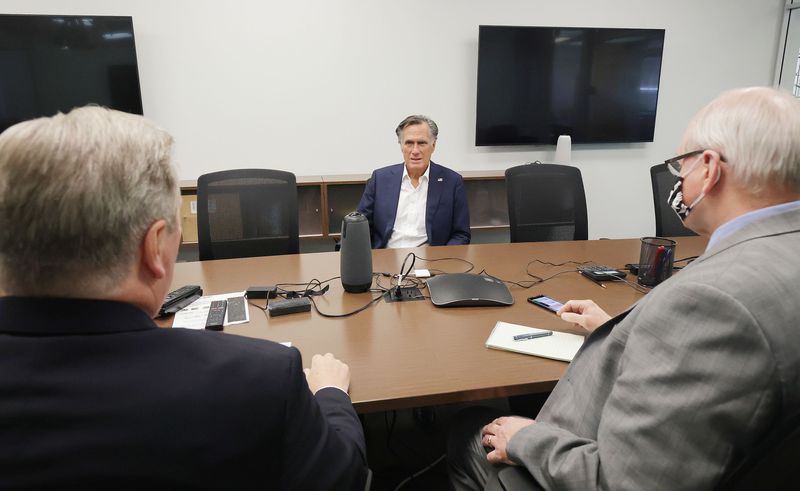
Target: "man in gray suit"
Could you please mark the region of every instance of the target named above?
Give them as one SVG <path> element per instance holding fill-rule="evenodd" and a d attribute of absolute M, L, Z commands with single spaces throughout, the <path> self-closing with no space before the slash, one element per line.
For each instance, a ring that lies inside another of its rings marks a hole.
<path fill-rule="evenodd" d="M 564 321 L 576 323 L 591 333 L 535 420 L 510 415 L 474 424 L 472 433 L 451 433 L 449 456 L 452 483 L 458 489 L 490 489 L 497 481 L 497 472 L 506 464 L 522 466 L 546 489 L 713 489 L 768 432 L 800 411 L 800 330 L 798 310 L 800 270 L 800 101 L 769 87 L 728 91 L 701 110 L 691 121 L 683 137 L 678 157 L 667 161 L 677 178 L 669 202 L 688 227 L 710 238 L 706 252 L 678 274 L 657 287 L 631 309 L 613 318 L 591 301 L 569 301 L 559 313 Z"/>

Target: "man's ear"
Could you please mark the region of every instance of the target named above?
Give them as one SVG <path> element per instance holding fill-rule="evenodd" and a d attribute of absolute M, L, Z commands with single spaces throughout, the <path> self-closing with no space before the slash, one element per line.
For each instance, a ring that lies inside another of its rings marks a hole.
<path fill-rule="evenodd" d="M 161 279 L 167 275 L 167 261 L 169 260 L 166 256 L 168 229 L 166 221 L 163 218 L 153 223 L 146 231 L 142 244 L 141 259 L 142 265 L 155 279 Z"/>
<path fill-rule="evenodd" d="M 703 155 L 703 165 L 705 172 L 702 191 L 704 194 L 708 194 L 717 184 L 721 179 L 723 170 L 721 158 L 718 152 L 706 150 Z"/>

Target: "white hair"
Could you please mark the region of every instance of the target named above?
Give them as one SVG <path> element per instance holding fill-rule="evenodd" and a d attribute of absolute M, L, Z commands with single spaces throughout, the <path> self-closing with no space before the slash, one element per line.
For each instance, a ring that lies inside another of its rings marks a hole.
<path fill-rule="evenodd" d="M 731 170 L 735 180 L 744 188 L 756 195 L 767 193 L 775 186 L 800 191 L 800 101 L 782 90 L 765 87 L 752 87 L 727 91 L 699 111 L 692 119 L 685 133 L 683 146 L 686 152 L 696 149 L 711 149 L 721 153 Z"/>
<path fill-rule="evenodd" d="M 141 117 L 95 106 L 73 109 L 70 113 L 23 122 L 8 129 L 0 136 L 0 290 L 16 295 L 89 297 L 114 290 L 129 273 L 146 230 L 157 220 L 165 218 L 171 231 L 177 226 L 178 184 L 175 170 L 171 162 L 172 136 Z"/>

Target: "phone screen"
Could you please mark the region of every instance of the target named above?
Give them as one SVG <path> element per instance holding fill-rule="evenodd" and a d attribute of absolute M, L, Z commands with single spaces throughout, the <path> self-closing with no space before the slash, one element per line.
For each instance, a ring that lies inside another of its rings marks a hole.
<path fill-rule="evenodd" d="M 528 298 L 528 301 L 533 304 L 542 307 L 555 313 L 564 305 L 562 303 L 544 295 L 539 295 L 537 296 Z"/>

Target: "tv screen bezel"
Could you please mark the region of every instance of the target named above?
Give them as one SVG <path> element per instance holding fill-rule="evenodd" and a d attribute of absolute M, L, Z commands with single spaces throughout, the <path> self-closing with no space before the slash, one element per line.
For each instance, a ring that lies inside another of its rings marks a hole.
<path fill-rule="evenodd" d="M 666 38 L 666 30 L 662 28 L 649 28 L 581 26 L 516 25 L 479 25 L 477 70 L 476 83 L 476 94 L 475 105 L 476 109 L 475 126 L 475 146 L 482 147 L 505 147 L 555 145 L 558 135 L 553 135 L 553 141 L 529 140 L 514 142 L 497 142 L 486 140 L 479 140 L 479 112 L 481 84 L 480 80 L 481 68 L 481 29 L 486 28 L 525 29 L 548 29 L 552 30 L 561 29 L 622 31 L 648 31 L 661 33 L 661 53 L 658 66 L 658 88 L 656 92 L 652 121 L 653 130 L 648 138 L 638 139 L 633 138 L 615 139 L 600 139 L 594 140 L 577 139 L 571 135 L 573 144 L 609 144 L 632 143 L 650 143 L 654 141 L 658 109 L 658 102 L 661 89 L 661 75 L 663 70 L 664 56 L 664 46 Z"/>
<path fill-rule="evenodd" d="M 0 18 L 28 18 L 55 19 L 59 18 L 76 20 L 79 19 L 99 19 L 115 21 L 127 21 L 130 27 L 133 61 L 135 68 L 135 82 L 136 95 L 138 96 L 138 102 L 129 113 L 133 114 L 144 115 L 144 103 L 142 95 L 141 78 L 139 70 L 139 59 L 136 38 L 134 19 L 132 15 L 106 15 L 84 14 L 36 14 L 0 13 Z M 122 111 L 123 109 L 90 101 L 84 105 L 97 104 Z M 67 112 L 73 108 L 62 108 L 60 112 Z M 40 114 L 34 117 L 50 116 L 53 114 Z M 0 132 L 4 131 L 5 128 L 0 127 Z M 131 87 L 134 86 L 132 82 Z"/>

